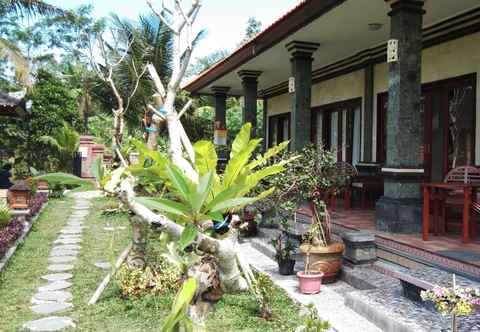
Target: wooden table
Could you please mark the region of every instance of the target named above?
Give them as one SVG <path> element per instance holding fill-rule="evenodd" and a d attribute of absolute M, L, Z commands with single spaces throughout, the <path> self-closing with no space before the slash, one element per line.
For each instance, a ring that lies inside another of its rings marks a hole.
<path fill-rule="evenodd" d="M 428 241 L 429 237 L 430 213 L 430 202 L 433 201 L 434 232 L 437 236 L 439 232 L 439 225 L 438 221 L 439 213 L 439 204 L 441 200 L 446 199 L 448 192 L 454 190 L 463 192 L 463 207 L 462 230 L 462 241 L 467 244 L 470 240 L 470 211 L 472 204 L 472 196 L 474 191 L 478 186 L 468 184 L 454 183 L 423 183 L 423 232 L 422 237 L 424 241 Z"/>

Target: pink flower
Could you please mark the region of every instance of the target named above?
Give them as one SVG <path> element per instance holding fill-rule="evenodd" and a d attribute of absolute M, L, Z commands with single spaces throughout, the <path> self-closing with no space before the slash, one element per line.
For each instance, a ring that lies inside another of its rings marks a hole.
<path fill-rule="evenodd" d="M 444 290 L 442 288 L 436 287 L 434 288 L 433 289 L 433 293 L 434 293 L 436 297 L 443 297 L 444 295 Z"/>

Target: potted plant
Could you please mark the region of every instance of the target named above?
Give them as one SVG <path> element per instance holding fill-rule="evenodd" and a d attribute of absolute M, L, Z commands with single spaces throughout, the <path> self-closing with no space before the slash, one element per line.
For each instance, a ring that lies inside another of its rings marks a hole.
<path fill-rule="evenodd" d="M 327 150 L 320 146 L 307 146 L 296 156 L 290 158 L 290 162 L 286 165 L 287 171 L 280 177 L 275 177 L 276 185 L 281 193 L 281 199 L 288 199 L 296 204 L 297 210 L 307 206 L 312 215 L 309 229 L 299 249 L 306 257 L 307 261 L 305 275 L 310 275 L 316 272 L 323 273 L 323 282 L 332 282 L 336 280 L 340 272 L 344 247 L 343 243 L 332 241 L 330 217 L 325 202 L 331 195 L 342 191 L 347 179 L 337 172 L 335 153 Z"/>
<path fill-rule="evenodd" d="M 284 275 L 291 275 L 294 273 L 295 259 L 293 258 L 293 254 L 295 249 L 295 245 L 290 236 L 289 229 L 288 219 L 282 216 L 279 235 L 271 241 L 276 253 L 275 258 L 278 264 L 279 270 L 279 274 Z"/>
<path fill-rule="evenodd" d="M 453 277 L 453 287 L 451 288 L 437 286 L 430 290 L 421 292 L 421 298 L 425 301 L 432 301 L 439 313 L 445 316 L 451 316 L 451 330 L 454 332 L 458 331 L 458 327 L 457 320 L 459 316 L 468 316 L 475 313 L 475 308 L 480 305 L 480 289 L 466 288 L 457 287 L 455 281 L 455 274 Z"/>

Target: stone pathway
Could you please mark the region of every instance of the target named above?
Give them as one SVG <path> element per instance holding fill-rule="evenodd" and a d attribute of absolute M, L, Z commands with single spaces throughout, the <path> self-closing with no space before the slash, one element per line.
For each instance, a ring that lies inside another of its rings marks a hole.
<path fill-rule="evenodd" d="M 39 277 L 47 283 L 38 288 L 38 292 L 31 299 L 31 310 L 38 314 L 48 316 L 43 318 L 31 321 L 24 324 L 24 328 L 33 331 L 58 331 L 76 326 L 75 322 L 69 317 L 65 316 L 56 316 L 53 314 L 61 314 L 69 309 L 73 308 L 72 300 L 73 296 L 69 290 L 72 285 L 71 280 L 73 278 L 74 268 L 78 253 L 81 248 L 83 230 L 85 229 L 84 222 L 89 213 L 90 204 L 89 200 L 98 195 L 98 191 L 96 194 L 88 193 L 84 193 L 72 194 L 75 200 L 72 213 L 68 219 L 66 225 L 60 230 L 58 238 L 53 242 L 53 246 L 48 259 L 47 274 Z"/>
<path fill-rule="evenodd" d="M 315 295 L 308 295 L 302 294 L 297 290 L 298 281 L 296 276 L 282 276 L 278 274 L 278 268 L 277 263 L 262 253 L 253 248 L 248 242 L 239 246 L 244 258 L 257 270 L 267 273 L 275 284 L 284 289 L 291 298 L 304 305 L 311 303 L 315 305 L 318 310 L 321 317 L 327 320 L 331 323 L 332 327 L 330 331 L 341 332 L 381 332 L 381 330 L 363 317 L 345 305 L 345 299 L 344 294 L 355 290 L 348 284 L 340 280 L 332 284 L 322 285 L 322 289 L 320 293 Z"/>

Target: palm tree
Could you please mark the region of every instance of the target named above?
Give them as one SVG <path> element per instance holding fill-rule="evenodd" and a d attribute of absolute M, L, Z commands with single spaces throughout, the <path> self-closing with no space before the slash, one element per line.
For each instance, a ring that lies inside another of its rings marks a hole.
<path fill-rule="evenodd" d="M 38 15 L 42 16 L 55 15 L 64 15 L 69 13 L 55 6 L 47 4 L 47 3 L 41 0 L 2 0 L 0 3 L 0 12 L 2 15 L 15 13 L 19 16 L 27 16 Z"/>
<path fill-rule="evenodd" d="M 171 72 L 172 48 L 172 35 L 170 31 L 160 20 L 156 15 L 140 16 L 138 22 L 133 22 L 126 19 L 122 19 L 116 15 L 112 15 L 112 24 L 118 35 L 125 43 L 130 45 L 129 53 L 125 61 L 118 66 L 114 74 L 119 88 L 123 91 L 123 95 L 129 95 L 137 81 L 136 76 L 143 66 L 150 63 L 154 66 L 163 81 L 170 76 Z M 138 127 L 144 111 L 151 98 L 154 93 L 154 88 L 151 80 L 145 79 L 141 79 L 136 94 L 131 98 L 130 105 L 131 110 L 125 114 L 125 119 L 128 127 Z"/>
<path fill-rule="evenodd" d="M 40 142 L 44 144 L 53 148 L 56 152 L 58 157 L 59 163 L 59 168 L 64 171 L 69 172 L 72 170 L 72 165 L 75 152 L 78 151 L 79 145 L 79 135 L 71 126 L 64 122 L 63 127 L 58 128 L 52 136 L 45 135 L 40 137 Z"/>
<path fill-rule="evenodd" d="M 40 0 L 0 0 L 0 15 L 16 14 L 18 17 L 31 16 L 67 15 L 70 15 L 70 13 L 59 8 L 48 4 Z M 8 40 L 0 37 L 0 59 L 7 59 L 11 61 L 15 68 L 16 78 L 21 82 L 28 85 L 29 68 L 29 64 L 17 46 Z"/>

